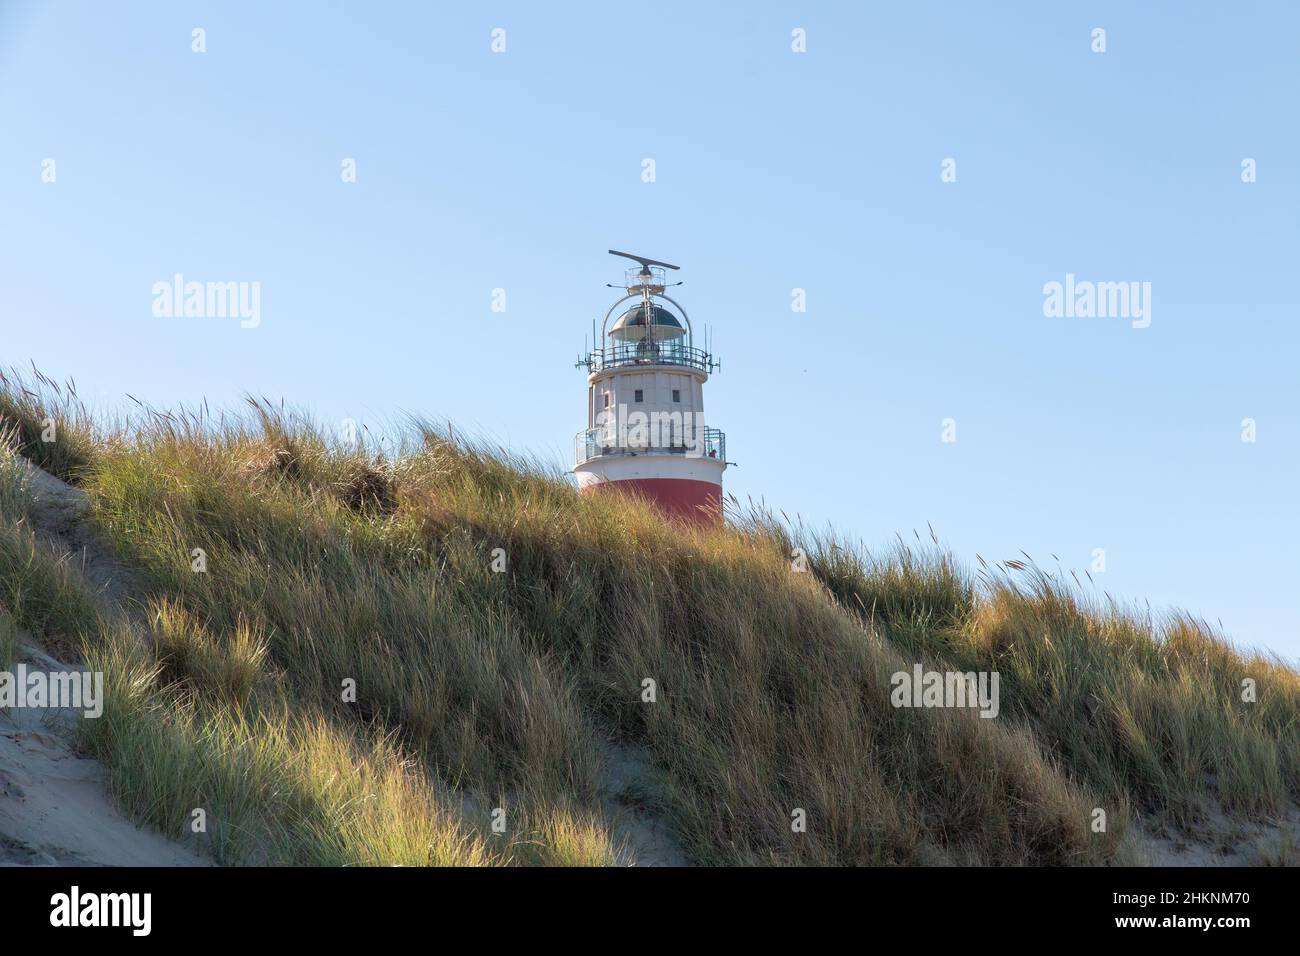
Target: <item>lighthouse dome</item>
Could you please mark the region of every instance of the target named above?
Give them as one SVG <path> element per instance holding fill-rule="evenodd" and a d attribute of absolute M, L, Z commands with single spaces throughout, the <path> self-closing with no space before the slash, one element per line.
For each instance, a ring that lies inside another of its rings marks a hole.
<path fill-rule="evenodd" d="M 629 309 L 618 318 L 610 329 L 609 336 L 617 341 L 637 342 L 645 338 L 647 326 L 645 315 L 645 305 L 641 304 Z M 679 320 L 669 310 L 652 304 L 653 328 L 653 337 L 657 342 L 681 337 L 686 331 Z"/>

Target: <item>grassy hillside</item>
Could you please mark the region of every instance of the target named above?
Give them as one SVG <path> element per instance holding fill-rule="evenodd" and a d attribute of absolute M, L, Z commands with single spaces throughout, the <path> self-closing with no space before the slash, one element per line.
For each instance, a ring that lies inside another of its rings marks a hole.
<path fill-rule="evenodd" d="M 79 583 L 75 567 L 29 527 L 19 469 L 7 468 L 0 496 L 0 600 L 23 628 L 106 672 L 111 705 L 103 719 L 86 722 L 86 743 L 109 769 L 114 795 L 136 819 L 201 844 L 222 863 L 605 864 L 628 861 L 607 788 L 612 764 L 640 760 L 651 771 L 632 793 L 638 815 L 664 821 L 690 861 L 707 864 L 1101 864 L 1132 859 L 1131 822 L 1191 829 L 1210 814 L 1255 821 L 1284 816 L 1300 795 L 1300 676 L 1271 659 L 1240 654 L 1198 620 L 1131 613 L 1045 572 L 1013 562 L 968 574 L 935 546 L 899 547 L 884 558 L 750 511 L 720 530 L 685 532 L 621 498 L 580 498 L 557 470 L 414 423 L 394 456 L 336 446 L 308 423 L 258 402 L 238 416 L 141 414 L 136 422 L 96 425 L 72 396 L 8 380 L 0 394 L 7 448 L 81 487 L 89 498 L 90 520 L 132 572 L 131 596 L 119 615 Z M 1002 712 L 986 720 L 969 710 L 894 708 L 890 677 L 919 661 L 928 669 L 999 672 Z M 190 834 L 194 808 L 206 810 L 207 834 Z M 1240 699 L 1243 679 L 1255 680 L 1257 702 Z M 1104 833 L 1091 827 L 1097 807 L 1107 812 Z M 56 422 L 54 442 L 40 440 L 44 421 Z"/>

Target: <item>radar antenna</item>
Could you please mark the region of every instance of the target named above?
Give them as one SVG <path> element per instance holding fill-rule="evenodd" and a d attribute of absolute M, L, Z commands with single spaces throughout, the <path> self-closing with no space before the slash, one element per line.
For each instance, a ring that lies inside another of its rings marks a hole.
<path fill-rule="evenodd" d="M 628 253 L 610 249 L 609 254 L 626 258 L 639 262 L 642 266 L 641 275 L 647 276 L 651 275 L 650 266 L 660 266 L 668 269 L 679 270 L 679 266 L 674 265 L 664 262 L 643 257 Z"/>

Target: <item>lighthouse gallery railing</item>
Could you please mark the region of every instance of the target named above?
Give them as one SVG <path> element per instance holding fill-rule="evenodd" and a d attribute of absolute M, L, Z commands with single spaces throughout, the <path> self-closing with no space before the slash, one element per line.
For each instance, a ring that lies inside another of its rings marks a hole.
<path fill-rule="evenodd" d="M 575 440 L 575 463 L 579 465 L 599 457 L 614 455 L 630 456 L 656 454 L 667 454 L 710 458 L 726 462 L 725 434 L 717 428 L 707 427 L 703 430 L 703 442 L 688 441 L 660 446 L 628 443 L 626 436 L 620 437 L 616 429 L 602 427 L 579 432 Z"/>
<path fill-rule="evenodd" d="M 671 341 L 629 343 L 596 350 L 589 353 L 586 364 L 589 370 L 596 372 L 607 369 L 629 366 L 664 365 L 682 366 L 708 372 L 716 367 L 711 355 L 704 350 Z"/>

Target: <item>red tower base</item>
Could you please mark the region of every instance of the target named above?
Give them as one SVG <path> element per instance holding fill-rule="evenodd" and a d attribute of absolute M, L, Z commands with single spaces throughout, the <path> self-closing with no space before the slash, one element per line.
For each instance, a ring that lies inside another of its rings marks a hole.
<path fill-rule="evenodd" d="M 711 482 L 691 479 L 669 478 L 638 478 L 599 482 L 584 487 L 584 493 L 610 490 L 633 493 L 645 498 L 666 514 L 674 518 L 703 527 L 719 526 L 722 519 L 721 486 Z"/>

